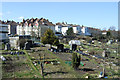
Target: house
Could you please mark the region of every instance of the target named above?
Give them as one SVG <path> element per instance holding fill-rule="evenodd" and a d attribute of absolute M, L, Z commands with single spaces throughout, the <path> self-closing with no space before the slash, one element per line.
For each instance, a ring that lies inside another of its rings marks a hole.
<path fill-rule="evenodd" d="M 82 29 L 80 25 L 72 25 L 73 29 L 73 32 L 76 34 L 81 34 L 82 31 L 80 30 Z"/>
<path fill-rule="evenodd" d="M 69 25 L 64 23 L 65 22 L 61 23 L 56 23 L 55 27 L 55 31 L 58 32 L 63 33 L 61 34 L 66 35 L 66 30 L 67 32 L 68 28 L 73 27 Z"/>
<path fill-rule="evenodd" d="M 93 36 L 97 36 L 102 34 L 101 30 L 96 28 L 88 27 L 89 30 L 87 31 Z"/>
<path fill-rule="evenodd" d="M 86 36 L 90 36 L 91 35 L 90 30 L 90 28 L 88 27 L 86 27 L 82 25 L 80 34 Z"/>
<path fill-rule="evenodd" d="M 62 33 L 64 36 L 67 35 L 66 33 L 68 29 L 72 27 L 73 28 L 73 32 L 76 34 L 80 34 L 81 32 L 81 27 L 79 25 L 67 24 L 63 22 L 64 23 L 56 23 L 55 27 L 55 31 L 58 32 Z"/>
<path fill-rule="evenodd" d="M 104 29 L 102 32 L 102 35 L 106 35 L 107 33 L 106 29 L 105 31 Z"/>
<path fill-rule="evenodd" d="M 3 23 L 0 23 L 0 42 L 1 42 L 5 44 L 9 42 L 8 33 L 8 25 Z"/>
<path fill-rule="evenodd" d="M 21 23 L 17 25 L 17 34 L 20 35 L 30 35 L 35 37 L 39 37 L 38 38 L 44 35 L 45 31 L 48 29 L 54 30 L 52 31 L 55 32 L 55 25 L 51 22 L 50 22 L 47 20 L 43 18 L 40 19 L 36 18 L 37 19 L 32 18 L 30 19 L 23 20 L 23 22 L 21 22 Z"/>
<path fill-rule="evenodd" d="M 6 23 L 8 26 L 8 35 L 14 35 L 18 33 L 16 33 L 17 23 L 14 21 L 8 21 L 8 19 Z"/>

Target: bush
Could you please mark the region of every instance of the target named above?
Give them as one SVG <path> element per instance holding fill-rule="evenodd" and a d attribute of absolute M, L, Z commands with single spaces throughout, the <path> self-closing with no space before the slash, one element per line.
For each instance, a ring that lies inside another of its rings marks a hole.
<path fill-rule="evenodd" d="M 77 53 L 73 53 L 72 56 L 72 66 L 75 70 L 76 69 L 78 68 L 80 64 L 81 56 L 79 56 L 81 55 L 77 56 Z"/>
<path fill-rule="evenodd" d="M 96 51 L 91 51 L 88 53 L 92 55 L 96 54 Z"/>
<path fill-rule="evenodd" d="M 2 43 L 2 46 L 0 46 L 0 50 L 3 50 L 5 48 L 5 44 Z"/>

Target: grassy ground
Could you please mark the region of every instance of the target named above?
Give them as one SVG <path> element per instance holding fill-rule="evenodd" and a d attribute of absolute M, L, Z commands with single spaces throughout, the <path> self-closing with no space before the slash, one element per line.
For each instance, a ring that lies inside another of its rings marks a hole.
<path fill-rule="evenodd" d="M 7 77 L 9 78 L 13 77 L 18 78 L 42 78 L 41 73 L 40 63 L 39 65 L 38 62 L 39 61 L 41 61 L 41 62 L 46 61 L 55 61 L 60 62 L 60 64 L 54 65 L 50 63 L 46 64 L 44 64 L 44 77 L 47 78 L 83 78 L 88 75 L 92 75 L 90 76 L 94 78 L 99 76 L 97 76 L 102 70 L 102 62 L 100 60 L 86 56 L 82 56 L 82 62 L 87 65 L 83 66 L 79 66 L 78 70 L 74 70 L 71 66 L 65 63 L 65 61 L 71 61 L 72 55 L 72 53 L 55 53 L 48 51 L 48 48 L 50 47 L 36 47 L 31 50 L 30 50 L 25 51 L 24 49 L 25 55 L 19 55 L 19 57 L 16 55 L 2 55 L 8 58 L 9 57 L 13 60 L 11 61 L 9 60 L 7 61 L 2 65 L 3 69 L 3 77 Z M 87 43 L 85 45 L 81 45 L 84 47 L 83 50 L 86 54 L 93 50 L 94 52 L 95 50 L 98 54 L 102 52 L 103 50 L 101 45 L 99 45 L 96 41 L 96 43 L 91 45 L 91 46 L 86 45 Z M 114 73 L 115 76 L 118 76 L 118 72 L 115 71 L 117 67 L 113 66 L 111 71 L 110 66 L 106 64 L 106 73 L 108 74 L 108 78 L 109 77 L 113 77 L 113 75 L 111 76 L 111 73 Z M 116 44 L 112 44 L 109 48 L 113 51 Z M 64 44 L 65 48 L 69 48 L 71 47 L 67 44 Z M 37 65 L 34 65 L 33 62 L 37 62 Z M 39 53 L 41 56 L 41 60 L 40 59 Z M 97 47 L 94 47 L 94 45 L 97 45 Z M 3 50 L 3 52 L 8 52 L 4 50 Z M 115 57 L 115 54 L 112 54 L 112 56 L 114 55 Z M 45 55 L 45 57 L 42 56 Z M 97 67 L 98 65 L 99 67 L 99 68 Z M 87 52 L 84 51 L 89 51 Z M 42 59 L 45 58 L 44 60 Z M 88 61 L 85 60 L 87 59 Z M 33 50 L 35 51 L 32 51 Z"/>
<path fill-rule="evenodd" d="M 30 52 L 30 57 L 35 57 L 33 58 L 38 59 L 39 58 L 38 54 L 40 54 L 42 57 L 44 53 L 45 55 L 45 61 L 51 61 L 56 60 L 60 62 L 61 63 L 57 65 L 49 64 L 44 64 L 44 70 L 45 78 L 77 78 L 78 76 L 78 74 L 71 68 L 73 67 L 68 66 L 70 65 L 64 64 L 66 63 L 57 56 L 51 52 L 49 51 L 45 48 L 41 48 L 43 47 L 39 48 L 36 48 L 41 50 L 42 51 L 31 53 Z M 36 67 L 40 66 L 39 65 L 38 63 Z M 36 60 L 32 60 L 32 62 L 34 61 Z M 42 59 L 41 61 L 43 61 Z M 80 78 L 80 75 L 79 76 Z"/>
<path fill-rule="evenodd" d="M 2 63 L 2 69 L 3 67 L 2 72 L 3 73 L 2 76 L 4 78 L 13 78 L 11 77 L 20 78 L 32 78 L 36 77 L 41 78 L 41 75 L 39 71 L 37 71 L 33 64 L 32 64 L 30 59 L 27 53 L 24 55 L 19 55 L 19 57 L 16 55 L 3 55 L 4 57 L 10 59 L 10 60 L 5 61 L 3 65 Z"/>

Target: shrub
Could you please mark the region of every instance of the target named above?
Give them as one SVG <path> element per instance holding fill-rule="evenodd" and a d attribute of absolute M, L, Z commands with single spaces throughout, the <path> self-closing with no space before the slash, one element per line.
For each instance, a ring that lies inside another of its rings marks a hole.
<path fill-rule="evenodd" d="M 78 68 L 80 64 L 81 56 L 79 56 L 81 55 L 77 56 L 77 53 L 73 53 L 72 58 L 72 66 L 75 70 L 76 69 Z"/>

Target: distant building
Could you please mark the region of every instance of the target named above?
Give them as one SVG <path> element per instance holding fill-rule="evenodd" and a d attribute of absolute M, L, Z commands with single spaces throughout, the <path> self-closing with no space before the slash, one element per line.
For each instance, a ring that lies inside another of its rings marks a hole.
<path fill-rule="evenodd" d="M 1 24 L 0 22 L 0 42 L 3 42 L 4 44 L 9 42 L 8 33 L 8 25 L 6 24 Z"/>
<path fill-rule="evenodd" d="M 91 35 L 89 27 L 81 26 L 77 28 L 79 28 L 78 31 L 80 32 L 78 32 L 80 35 L 89 36 Z"/>
<path fill-rule="evenodd" d="M 72 25 L 73 29 L 73 32 L 76 34 L 81 34 L 82 33 L 81 29 L 82 29 L 80 25 Z"/>
<path fill-rule="evenodd" d="M 97 36 L 102 34 L 101 30 L 99 29 L 88 27 L 89 31 L 88 32 L 93 36 Z"/>
<path fill-rule="evenodd" d="M 8 26 L 8 35 L 13 35 L 17 34 L 16 30 L 17 26 L 17 23 L 13 21 L 7 21 L 6 23 Z"/>
<path fill-rule="evenodd" d="M 66 33 L 68 29 L 72 27 L 73 28 L 73 32 L 76 34 L 80 34 L 81 32 L 81 27 L 78 25 L 69 24 L 63 23 L 56 23 L 55 27 L 55 31 L 58 32 L 62 33 L 64 36 L 67 35 Z"/>
<path fill-rule="evenodd" d="M 33 19 L 22 20 L 24 21 L 22 22 L 21 23 L 17 25 L 17 34 L 20 35 L 29 35 L 39 37 L 43 36 L 46 30 L 49 29 L 53 30 L 53 32 L 55 32 L 55 28 L 54 24 L 51 24 L 53 23 L 48 21 L 48 20 L 42 18 L 40 19 L 36 18 L 36 19 L 31 18 Z"/>
<path fill-rule="evenodd" d="M 106 35 L 107 33 L 106 29 L 105 31 L 104 29 L 102 32 L 103 35 Z"/>
<path fill-rule="evenodd" d="M 73 27 L 69 25 L 64 23 L 56 23 L 55 27 L 55 31 L 58 32 L 63 33 L 61 34 L 66 35 L 66 30 L 67 32 L 68 28 Z"/>

